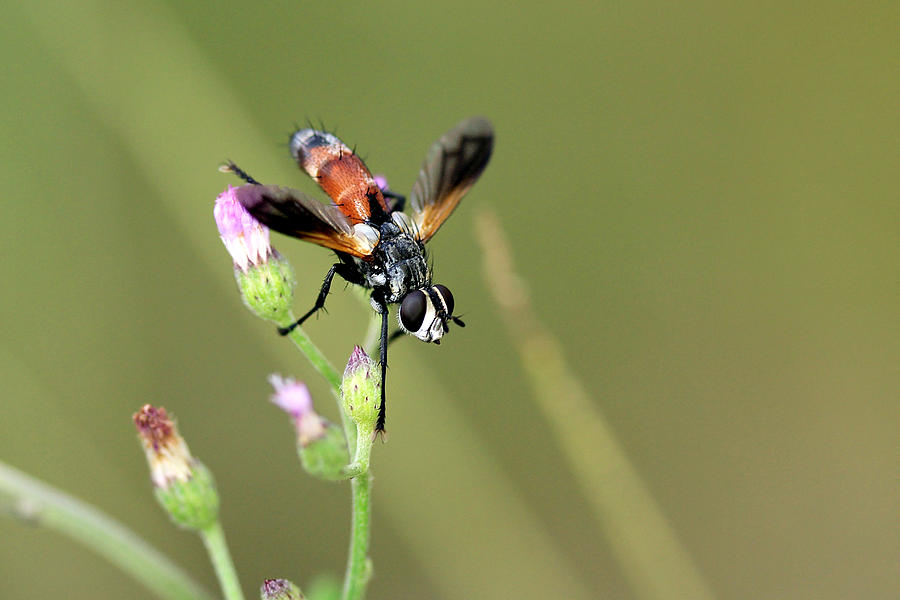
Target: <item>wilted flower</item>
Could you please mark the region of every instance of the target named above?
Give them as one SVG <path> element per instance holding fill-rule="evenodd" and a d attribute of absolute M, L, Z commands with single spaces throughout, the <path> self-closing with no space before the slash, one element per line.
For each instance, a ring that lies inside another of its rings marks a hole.
<path fill-rule="evenodd" d="M 149 465 L 157 499 L 169 514 L 173 521 L 182 526 L 194 529 L 204 529 L 215 522 L 218 515 L 219 499 L 212 476 L 203 464 L 192 456 L 185 441 L 179 434 L 173 421 L 163 407 L 156 407 L 146 404 L 133 417 Z"/>
<path fill-rule="evenodd" d="M 269 381 L 275 390 L 275 394 L 271 398 L 272 402 L 291 416 L 294 420 L 299 442 L 302 446 L 306 446 L 311 442 L 322 437 L 325 430 L 325 420 L 316 413 L 313 408 L 312 398 L 306 385 L 301 382 L 297 382 L 291 378 L 283 378 L 279 375 L 274 374 L 269 376 Z"/>
<path fill-rule="evenodd" d="M 186 482 L 190 479 L 194 460 L 185 441 L 178 433 L 173 422 L 164 407 L 156 407 L 146 404 L 133 416 L 150 468 L 152 481 L 156 487 L 163 488 L 176 481 Z"/>
<path fill-rule="evenodd" d="M 331 480 L 345 479 L 349 456 L 345 438 L 341 429 L 320 416 L 314 411 L 311 396 L 306 385 L 289 378 L 283 378 L 278 375 L 271 375 L 269 379 L 275 390 L 271 401 L 292 417 L 297 437 L 297 450 L 303 466 L 308 473 L 321 478 Z"/>

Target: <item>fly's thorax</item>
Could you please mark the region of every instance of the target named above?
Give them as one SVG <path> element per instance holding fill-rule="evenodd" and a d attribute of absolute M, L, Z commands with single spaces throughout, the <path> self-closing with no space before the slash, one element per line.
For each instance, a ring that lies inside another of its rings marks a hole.
<path fill-rule="evenodd" d="M 430 277 L 423 244 L 392 221 L 380 225 L 381 238 L 374 255 L 374 266 L 367 275 L 367 279 L 371 285 L 382 289 L 385 301 L 389 303 L 399 302 L 409 291 L 427 286 L 430 281 Z"/>

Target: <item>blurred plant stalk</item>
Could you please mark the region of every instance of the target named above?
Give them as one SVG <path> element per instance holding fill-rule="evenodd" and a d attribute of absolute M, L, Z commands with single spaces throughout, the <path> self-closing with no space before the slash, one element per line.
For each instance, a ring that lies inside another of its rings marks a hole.
<path fill-rule="evenodd" d="M 639 475 L 603 415 L 568 366 L 559 342 L 539 321 L 530 304 L 525 284 L 515 272 L 507 239 L 494 212 L 484 209 L 476 219 L 477 236 L 482 249 L 484 278 L 500 310 L 500 315 L 514 342 L 534 391 L 537 404 L 564 455 L 636 597 L 642 600 L 659 600 L 677 598 L 696 600 L 711 600 L 714 596 Z"/>
<path fill-rule="evenodd" d="M 66 535 L 93 550 L 163 598 L 174 600 L 212 600 L 213 596 L 188 576 L 183 570 L 130 530 L 97 509 L 49 485 L 0 462 L 0 511 Z"/>
<path fill-rule="evenodd" d="M 212 474 L 206 466 L 192 455 L 185 440 L 180 434 L 174 420 L 164 408 L 146 404 L 132 417 L 146 456 L 156 499 L 175 525 L 186 530 L 195 532 L 201 537 L 209 555 L 226 600 L 243 600 L 243 595 L 233 561 L 229 552 L 219 518 L 220 500 Z"/>

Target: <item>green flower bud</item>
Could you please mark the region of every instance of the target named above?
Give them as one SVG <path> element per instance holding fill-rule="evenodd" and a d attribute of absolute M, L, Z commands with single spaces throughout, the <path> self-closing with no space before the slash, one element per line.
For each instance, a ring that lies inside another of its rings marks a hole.
<path fill-rule="evenodd" d="M 260 596 L 261 600 L 303 600 L 304 596 L 298 587 L 287 579 L 270 579 L 265 580 L 260 590 Z"/>
<path fill-rule="evenodd" d="M 214 209 L 214 216 L 222 240 L 233 260 L 235 274 L 244 304 L 259 317 L 283 326 L 293 321 L 290 311 L 293 298 L 294 276 L 289 263 L 271 247 L 269 240 L 269 230 L 250 215 L 236 197 L 236 188 L 230 187 L 217 197 Z"/>
<path fill-rule="evenodd" d="M 356 346 L 348 361 L 341 385 L 342 406 L 346 414 L 357 426 L 359 444 L 366 440 L 370 443 L 374 438 L 374 433 L 378 417 L 380 402 L 381 376 L 380 371 L 375 361 L 370 358 L 361 347 Z"/>
<path fill-rule="evenodd" d="M 291 265 L 279 254 L 273 250 L 271 256 L 264 262 L 255 266 L 250 266 L 246 272 L 236 268 L 235 275 L 244 304 L 255 314 L 261 318 L 282 325 L 293 322 L 291 311 L 295 281 Z"/>
<path fill-rule="evenodd" d="M 158 408 L 148 405 L 143 406 L 133 418 L 148 461 L 157 499 L 176 524 L 186 528 L 198 530 L 205 529 L 214 523 L 218 517 L 219 499 L 212 475 L 206 467 L 192 456 L 185 441 L 178 433 L 173 421 L 162 406 Z"/>

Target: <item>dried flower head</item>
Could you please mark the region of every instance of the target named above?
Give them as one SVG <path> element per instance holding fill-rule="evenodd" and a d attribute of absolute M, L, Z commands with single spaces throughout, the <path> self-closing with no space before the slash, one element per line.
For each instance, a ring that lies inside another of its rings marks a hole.
<path fill-rule="evenodd" d="M 185 441 L 178 433 L 174 423 L 169 417 L 165 408 L 146 404 L 133 416 L 151 471 L 151 479 L 156 487 L 167 487 L 175 481 L 188 481 L 191 477 L 191 473 L 194 460 Z"/>
<path fill-rule="evenodd" d="M 212 475 L 206 467 L 192 456 L 185 441 L 177 432 L 174 422 L 163 408 L 146 404 L 133 416 L 149 465 L 157 499 L 175 523 L 184 527 L 197 530 L 205 529 L 215 522 L 218 517 L 219 499 Z"/>

